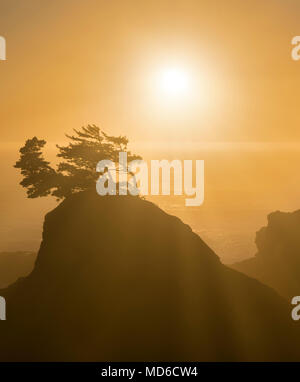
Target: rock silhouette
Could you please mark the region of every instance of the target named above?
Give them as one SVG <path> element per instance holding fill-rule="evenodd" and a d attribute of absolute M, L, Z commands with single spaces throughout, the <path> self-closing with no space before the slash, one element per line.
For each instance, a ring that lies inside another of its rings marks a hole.
<path fill-rule="evenodd" d="M 233 264 L 233 268 L 259 280 L 275 289 L 280 294 L 285 297 L 290 301 L 292 297 L 300 295 L 300 257 L 299 253 L 300 247 L 300 210 L 290 213 L 286 213 L 278 211 L 268 215 L 268 225 L 260 229 L 256 234 L 256 243 L 258 251 L 255 257 Z"/>
<path fill-rule="evenodd" d="M 170 360 L 205 361 L 279 361 L 300 359 L 298 326 L 290 317 L 291 306 L 271 289 L 252 279 L 223 265 L 215 253 L 186 225 L 179 219 L 164 212 L 153 204 L 138 197 L 126 196 L 111 196 L 101 197 L 94 192 L 82 192 L 71 196 L 46 215 L 42 241 L 33 272 L 28 277 L 20 279 L 8 288 L 0 290 L 0 295 L 7 299 L 7 321 L 3 321 L 0 326 L 1 342 L 0 361 L 166 361 Z"/>

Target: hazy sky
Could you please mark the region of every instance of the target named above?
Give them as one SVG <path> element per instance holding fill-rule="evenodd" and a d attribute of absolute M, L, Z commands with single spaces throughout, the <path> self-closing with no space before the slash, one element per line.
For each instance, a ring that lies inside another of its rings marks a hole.
<path fill-rule="evenodd" d="M 183 1 L 77 0 L 0 0 L 0 34 L 7 39 L 7 62 L 0 62 L 0 99 L 1 137 L 3 141 L 22 141 L 27 137 L 36 134 L 50 140 L 63 139 L 63 132 L 90 122 L 100 124 L 107 131 L 126 134 L 134 141 L 217 141 L 300 141 L 298 104 L 300 89 L 300 63 L 291 60 L 291 38 L 300 34 L 299 20 L 300 4 L 298 0 L 233 0 Z M 176 65 L 186 70 L 192 81 L 191 91 L 185 99 L 172 103 L 154 84 L 155 75 L 162 68 Z"/>
<path fill-rule="evenodd" d="M 276 209 L 291 210 L 300 208 L 298 187 L 300 180 L 298 165 L 300 158 L 300 61 L 296 62 L 291 59 L 291 39 L 300 33 L 300 4 L 299 0 L 86 0 L 0 0 L 0 35 L 7 39 L 7 61 L 0 61 L 0 118 L 1 124 L 0 169 L 3 180 L 0 191 L 0 205 L 2 220 L 0 224 L 0 250 L 37 249 L 40 241 L 43 215 L 56 204 L 52 199 L 26 200 L 24 191 L 18 185 L 21 176 L 12 167 L 18 156 L 17 149 L 26 139 L 35 135 L 53 143 L 64 140 L 63 134 L 88 123 L 97 124 L 109 133 L 127 135 L 138 154 L 156 159 L 175 157 L 205 159 L 206 191 L 204 205 L 196 210 L 184 208 L 180 201 L 158 199 L 157 203 L 164 204 L 165 209 L 183 218 L 227 261 L 254 254 L 254 234 L 266 221 L 266 214 Z M 175 98 L 163 92 L 159 82 L 160 72 L 173 67 L 181 68 L 189 78 L 189 86 L 183 97 Z"/>

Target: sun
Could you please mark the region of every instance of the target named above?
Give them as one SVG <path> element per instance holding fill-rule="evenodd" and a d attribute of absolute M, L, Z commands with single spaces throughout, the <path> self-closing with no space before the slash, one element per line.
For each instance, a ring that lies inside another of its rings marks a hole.
<path fill-rule="evenodd" d="M 158 62 L 150 65 L 146 77 L 143 71 L 143 80 L 147 87 L 146 97 L 147 105 L 147 114 L 151 109 L 151 116 L 164 121 L 190 119 L 194 116 L 198 116 L 200 113 L 208 111 L 211 105 L 214 105 L 213 100 L 213 92 L 214 78 L 209 68 L 202 63 L 196 65 L 186 60 L 178 62 Z"/>
<path fill-rule="evenodd" d="M 186 94 L 189 89 L 190 85 L 190 78 L 188 74 L 185 70 L 181 68 L 172 67 L 170 68 L 166 68 L 161 71 L 159 75 L 159 86 L 161 90 L 165 95 L 171 96 L 175 96 L 177 97 Z"/>

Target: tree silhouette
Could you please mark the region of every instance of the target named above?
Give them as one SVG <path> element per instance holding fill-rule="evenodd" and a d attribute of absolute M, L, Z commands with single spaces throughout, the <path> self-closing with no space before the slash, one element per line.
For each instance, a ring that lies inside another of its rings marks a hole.
<path fill-rule="evenodd" d="M 128 139 L 124 136 L 117 137 L 108 135 L 95 125 L 90 125 L 83 127 L 79 130 L 74 129 L 75 135 L 65 135 L 71 140 L 67 146 L 63 146 L 55 145 L 58 149 L 57 157 L 64 160 L 59 162 L 56 169 L 52 168 L 49 162 L 44 160 L 42 150 L 46 143 L 44 140 L 40 140 L 36 137 L 27 140 L 25 144 L 20 150 L 20 158 L 13 167 L 20 168 L 23 179 L 20 183 L 27 191 L 28 198 L 35 198 L 50 195 L 54 196 L 58 199 L 62 199 L 73 193 L 86 190 L 94 187 L 99 175 L 96 171 L 96 166 L 98 162 L 104 159 L 109 159 L 117 164 L 119 152 L 126 152 L 128 161 L 141 159 L 141 157 L 133 154 L 127 149 Z M 117 171 L 127 171 L 127 169 L 122 169 L 117 167 Z"/>

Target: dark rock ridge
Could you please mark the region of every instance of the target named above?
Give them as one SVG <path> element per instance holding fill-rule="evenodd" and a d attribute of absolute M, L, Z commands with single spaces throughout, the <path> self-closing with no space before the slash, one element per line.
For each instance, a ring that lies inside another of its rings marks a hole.
<path fill-rule="evenodd" d="M 153 204 L 137 197 L 101 197 L 94 192 L 85 192 L 71 196 L 46 215 L 42 242 L 33 272 L 27 277 L 21 279 L 0 293 L 7 300 L 7 320 L 0 323 L 1 344 L 0 361 L 121 361 L 136 360 L 140 361 L 187 360 L 193 361 L 280 360 L 299 360 L 299 328 L 291 319 L 289 304 L 272 290 L 256 281 L 221 264 L 217 255 L 190 228 L 177 218 L 169 215 Z"/>
<path fill-rule="evenodd" d="M 300 210 L 291 213 L 275 212 L 268 215 L 268 225 L 260 229 L 256 234 L 256 243 L 258 251 L 255 257 L 233 264 L 233 268 L 259 280 L 275 289 L 280 294 L 290 301 L 292 297 L 300 295 Z"/>

